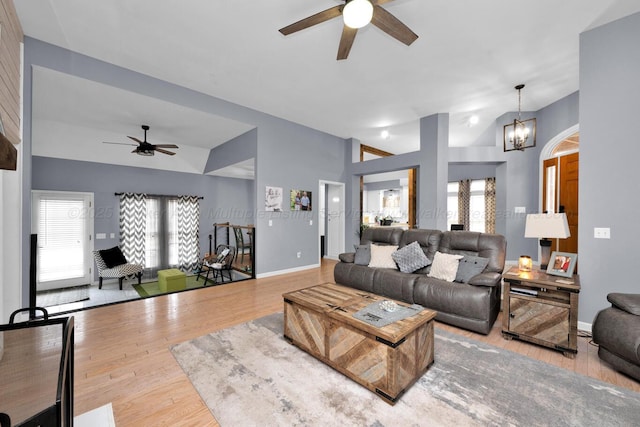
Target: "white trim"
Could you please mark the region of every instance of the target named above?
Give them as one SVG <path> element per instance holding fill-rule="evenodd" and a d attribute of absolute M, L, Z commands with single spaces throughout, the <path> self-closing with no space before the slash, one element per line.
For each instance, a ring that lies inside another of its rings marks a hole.
<path fill-rule="evenodd" d="M 545 144 L 540 153 L 539 162 L 539 193 L 538 212 L 542 212 L 542 194 L 543 184 L 544 164 L 544 160 L 552 158 L 552 153 L 556 146 L 564 140 L 575 133 L 579 132 L 579 124 L 576 124 L 559 133 Z"/>
<path fill-rule="evenodd" d="M 578 321 L 577 324 L 577 329 L 580 331 L 588 332 L 590 335 L 592 332 L 592 324 L 590 323 L 582 322 Z"/>
<path fill-rule="evenodd" d="M 303 266 L 293 268 L 289 269 L 275 271 L 257 274 L 256 275 L 257 279 L 270 277 L 285 274 L 303 271 L 315 268 L 319 268 L 321 264 L 317 263 L 319 264 L 314 264 Z"/>

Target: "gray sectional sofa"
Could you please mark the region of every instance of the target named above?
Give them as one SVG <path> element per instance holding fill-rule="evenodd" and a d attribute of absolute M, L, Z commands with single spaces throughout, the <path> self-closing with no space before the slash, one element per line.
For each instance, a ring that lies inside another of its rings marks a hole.
<path fill-rule="evenodd" d="M 506 255 L 506 240 L 502 235 L 463 231 L 445 231 L 421 229 L 404 230 L 390 227 L 374 227 L 363 231 L 357 252 L 340 254 L 340 263 L 335 265 L 334 278 L 336 283 L 370 292 L 412 304 L 418 304 L 438 312 L 436 319 L 452 325 L 485 334 L 489 333 L 500 311 L 501 281 Z M 428 261 L 433 262 L 436 252 L 466 256 L 466 261 L 480 260 L 487 265 L 478 274 L 465 278 L 464 282 L 448 281 L 428 276 L 431 269 L 431 265 L 419 269 L 411 273 L 400 271 L 396 268 L 380 268 L 368 266 L 366 257 L 362 256 L 372 244 L 378 246 L 394 245 L 401 249 L 417 241 Z"/>

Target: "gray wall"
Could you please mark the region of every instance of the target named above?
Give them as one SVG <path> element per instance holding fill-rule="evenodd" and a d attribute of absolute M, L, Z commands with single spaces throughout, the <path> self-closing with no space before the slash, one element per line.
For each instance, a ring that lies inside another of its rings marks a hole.
<path fill-rule="evenodd" d="M 208 235 L 212 234 L 214 222 L 230 221 L 236 224 L 246 224 L 251 222 L 251 215 L 254 210 L 253 189 L 253 181 L 157 170 L 33 156 L 32 161 L 33 166 L 32 185 L 35 190 L 73 191 L 94 193 L 94 233 L 107 233 L 107 239 L 94 240 L 94 249 L 105 249 L 119 244 L 119 197 L 114 195 L 115 192 L 126 192 L 169 195 L 194 195 L 204 197 L 200 202 L 200 242 L 201 256 L 208 250 Z M 114 233 L 115 238 L 110 238 L 110 233 Z"/>
<path fill-rule="evenodd" d="M 640 51 L 637 44 L 640 39 L 640 14 L 636 14 L 584 33 L 580 36 L 580 196 L 579 203 L 580 221 L 578 262 L 582 288 L 580 296 L 580 321 L 591 323 L 598 310 L 609 306 L 605 296 L 610 292 L 640 293 L 640 286 L 633 277 L 640 231 L 637 221 L 640 216 L 640 202 L 637 196 L 640 150 L 637 126 L 640 109 Z M 593 227 L 611 227 L 611 240 L 593 239 Z"/>
<path fill-rule="evenodd" d="M 22 238 L 25 243 L 29 241 L 31 214 L 31 204 L 30 199 L 32 166 L 31 162 L 32 76 L 31 70 L 36 65 L 166 101 L 255 126 L 254 130 L 240 137 L 251 147 L 251 139 L 255 140 L 255 146 L 248 149 L 256 159 L 256 176 L 254 187 L 250 189 L 253 205 L 252 219 L 256 227 L 256 274 L 260 274 L 317 264 L 319 259 L 319 242 L 317 216 L 317 209 L 308 214 L 314 221 L 310 226 L 307 218 L 293 218 L 289 215 L 264 212 L 264 185 L 281 186 L 286 192 L 293 188 L 308 189 L 317 194 L 319 178 L 338 182 L 344 180 L 345 148 L 343 139 L 296 124 L 235 104 L 204 94 L 51 45 L 29 37 L 24 38 L 24 123 L 23 148 L 25 158 L 23 172 Z M 23 306 L 28 305 L 28 245 L 22 245 Z M 218 167 L 216 156 L 209 158 L 208 170 Z M 304 255 L 299 259 L 290 255 L 300 250 Z M 267 227 L 267 221 L 274 218 L 274 227 Z M 229 155 L 237 156 L 239 152 L 232 150 Z"/>

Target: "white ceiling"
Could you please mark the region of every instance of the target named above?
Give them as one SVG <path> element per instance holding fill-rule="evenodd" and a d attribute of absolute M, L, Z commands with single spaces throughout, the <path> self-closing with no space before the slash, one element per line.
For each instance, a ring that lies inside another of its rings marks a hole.
<path fill-rule="evenodd" d="M 342 25 L 341 17 L 285 37 L 276 30 L 310 15 L 341 3 L 335 0 L 232 0 L 223 1 L 201 0 L 115 0 L 103 1 L 69 0 L 13 0 L 26 35 L 148 75 L 345 138 L 352 137 L 390 152 L 406 152 L 418 147 L 418 119 L 436 113 L 450 112 L 450 146 L 469 146 L 498 116 L 517 109 L 516 83 L 525 83 L 522 110 L 534 111 L 578 90 L 579 33 L 640 10 L 638 0 L 396 0 L 382 6 L 410 27 L 420 38 L 407 47 L 371 25 L 359 30 L 348 60 L 335 61 Z M 127 142 L 126 135 L 142 137 L 141 123 L 152 125 L 147 139 L 153 143 L 177 143 L 182 165 L 202 174 L 202 152 L 248 130 L 250 126 L 155 100 L 47 70 L 37 70 L 34 94 L 34 153 L 107 161 L 106 149 L 127 151 L 129 147 L 99 144 L 103 140 Z M 140 156 L 117 156 L 118 164 L 126 157 L 139 166 Z M 480 117 L 477 126 L 467 125 L 471 114 Z M 389 139 L 380 138 L 380 129 L 390 130 Z M 88 98 L 97 96 L 104 102 L 87 103 Z M 151 161 L 164 162 L 158 153 Z M 67 101 L 60 105 L 61 94 Z"/>

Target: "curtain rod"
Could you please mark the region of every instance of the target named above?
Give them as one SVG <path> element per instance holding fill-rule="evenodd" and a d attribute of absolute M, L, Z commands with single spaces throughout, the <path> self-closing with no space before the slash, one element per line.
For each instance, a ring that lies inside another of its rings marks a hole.
<path fill-rule="evenodd" d="M 145 194 L 146 196 L 155 197 L 173 197 L 177 198 L 182 196 L 170 195 L 151 194 L 139 193 L 131 193 L 134 194 Z M 123 192 L 115 192 L 114 195 L 116 196 L 120 196 L 126 193 Z M 205 198 L 202 196 L 198 196 L 196 197 L 200 200 L 202 200 Z"/>

